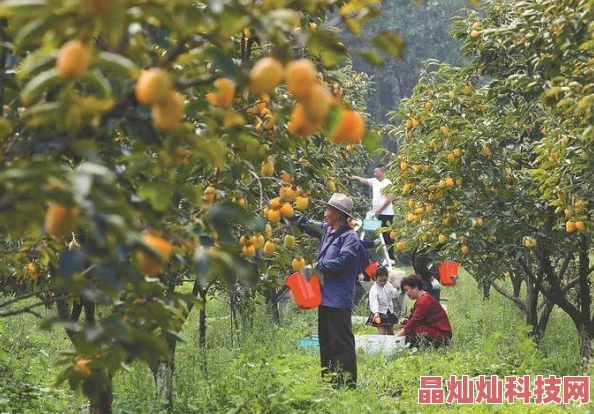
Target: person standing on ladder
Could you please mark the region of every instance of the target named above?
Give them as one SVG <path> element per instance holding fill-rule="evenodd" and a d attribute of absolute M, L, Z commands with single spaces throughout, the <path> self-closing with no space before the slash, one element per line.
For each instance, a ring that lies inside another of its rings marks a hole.
<path fill-rule="evenodd" d="M 387 227 L 389 223 L 393 223 L 394 217 L 394 211 L 392 205 L 392 200 L 390 196 L 383 194 L 383 190 L 392 184 L 391 180 L 385 177 L 385 165 L 378 165 L 374 171 L 374 178 L 364 178 L 354 175 L 348 177 L 372 188 L 372 211 L 375 217 L 381 221 L 382 227 Z M 384 232 L 382 235 L 386 246 L 388 250 L 389 259 L 394 261 L 393 245 L 394 241 L 389 237 L 389 232 Z"/>

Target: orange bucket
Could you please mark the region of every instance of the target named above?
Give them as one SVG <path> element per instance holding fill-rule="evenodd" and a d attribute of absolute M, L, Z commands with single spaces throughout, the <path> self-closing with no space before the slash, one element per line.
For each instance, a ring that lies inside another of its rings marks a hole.
<path fill-rule="evenodd" d="M 443 262 L 439 267 L 438 271 L 440 276 L 440 283 L 444 286 L 454 286 L 456 283 L 458 278 L 459 264 L 458 262 Z"/>
<path fill-rule="evenodd" d="M 296 303 L 300 309 L 312 309 L 318 307 L 321 303 L 322 298 L 320 281 L 316 275 L 312 275 L 309 281 L 307 281 L 304 275 L 299 272 L 295 272 L 286 279 L 286 285 L 290 288 Z"/>
<path fill-rule="evenodd" d="M 375 275 L 379 262 L 376 261 L 371 263 L 365 268 L 365 272 L 369 277 L 372 281 L 375 281 Z"/>

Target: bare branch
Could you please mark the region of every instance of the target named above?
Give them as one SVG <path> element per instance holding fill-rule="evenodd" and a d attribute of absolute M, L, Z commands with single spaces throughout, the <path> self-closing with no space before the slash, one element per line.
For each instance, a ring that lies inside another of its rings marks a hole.
<path fill-rule="evenodd" d="M 35 316 L 39 319 L 41 319 L 44 317 L 39 313 L 37 312 L 32 310 L 28 310 L 27 313 L 29 313 Z"/>
<path fill-rule="evenodd" d="M 566 292 L 572 288 L 579 282 L 580 278 L 578 277 L 576 277 L 568 282 L 565 286 L 562 287 L 562 291 L 565 292 Z"/>
<path fill-rule="evenodd" d="M 22 295 L 8 301 L 1 303 L 0 304 L 0 308 L 6 307 L 17 302 L 36 296 L 44 293 L 48 293 L 50 289 L 42 289 L 26 294 Z"/>
<path fill-rule="evenodd" d="M 550 290 L 544 288 L 540 279 L 536 277 L 530 268 L 526 264 L 523 259 L 518 259 L 518 263 L 524 271 L 531 281 L 535 283 L 539 292 L 543 294 L 547 300 L 563 309 L 574 321 L 579 317 L 579 313 L 576 307 L 569 302 L 568 302 L 566 298 L 561 294 L 554 295 Z"/>
<path fill-rule="evenodd" d="M 38 307 L 43 306 L 47 304 L 55 302 L 72 297 L 72 295 L 66 295 L 68 296 L 54 297 L 49 300 L 40 302 L 17 310 L 0 313 L 0 318 L 4 318 L 6 317 L 13 316 L 24 313 L 32 313 L 31 310 Z"/>
<path fill-rule="evenodd" d="M 521 299 L 510 294 L 504 289 L 495 283 L 491 281 L 491 286 L 499 293 L 503 296 L 510 300 L 514 302 L 519 309 L 523 312 L 527 312 L 526 303 L 522 300 Z"/>
<path fill-rule="evenodd" d="M 248 171 L 256 178 L 257 182 L 258 182 L 260 195 L 259 200 L 259 205 L 260 211 L 263 207 L 263 187 L 260 178 L 254 171 L 250 170 Z"/>
<path fill-rule="evenodd" d="M 182 39 L 173 50 L 172 49 L 168 55 L 167 55 L 163 61 L 159 63 L 158 67 L 165 67 L 172 63 L 174 60 L 186 50 L 186 43 L 189 39 Z"/>
<path fill-rule="evenodd" d="M 573 253 L 570 253 L 565 259 L 558 273 L 560 281 L 561 280 L 562 280 L 564 276 L 569 264 L 573 258 Z"/>
<path fill-rule="evenodd" d="M 237 109 L 233 112 L 240 112 L 248 109 L 262 103 L 266 103 L 267 102 L 263 100 L 259 100 L 255 102 L 247 105 L 243 107 Z"/>
<path fill-rule="evenodd" d="M 219 78 L 221 76 L 210 76 L 212 77 L 201 79 L 190 80 L 180 81 L 176 82 L 175 85 L 178 89 L 181 89 L 196 86 L 204 86 L 212 84 L 215 80 Z"/>

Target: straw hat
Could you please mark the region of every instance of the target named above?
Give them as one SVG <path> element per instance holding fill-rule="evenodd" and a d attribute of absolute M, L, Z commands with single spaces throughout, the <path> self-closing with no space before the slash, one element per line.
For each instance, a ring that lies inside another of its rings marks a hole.
<path fill-rule="evenodd" d="M 353 209 L 353 203 L 352 199 L 347 196 L 343 194 L 338 193 L 334 193 L 326 204 L 344 213 L 349 217 L 354 218 L 352 211 Z"/>

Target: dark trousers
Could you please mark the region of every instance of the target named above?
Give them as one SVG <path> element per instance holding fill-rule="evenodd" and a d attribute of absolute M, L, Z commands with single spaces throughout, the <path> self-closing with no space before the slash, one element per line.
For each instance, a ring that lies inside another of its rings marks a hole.
<path fill-rule="evenodd" d="M 394 251 L 393 247 L 394 241 L 390 237 L 390 232 L 385 232 L 381 234 L 388 249 L 388 254 L 390 259 L 394 261 Z M 379 214 L 378 218 L 381 222 L 382 227 L 386 227 L 388 222 L 393 223 L 394 221 L 394 215 L 387 215 Z"/>
<path fill-rule="evenodd" d="M 332 381 L 335 387 L 340 387 L 346 384 L 350 388 L 355 388 L 357 380 L 357 369 L 355 345 L 355 339 L 352 331 L 351 314 L 351 309 L 339 308 L 334 308 L 323 306 L 318 307 L 318 334 L 320 350 L 320 356 L 322 371 L 322 375 L 335 373 Z"/>

